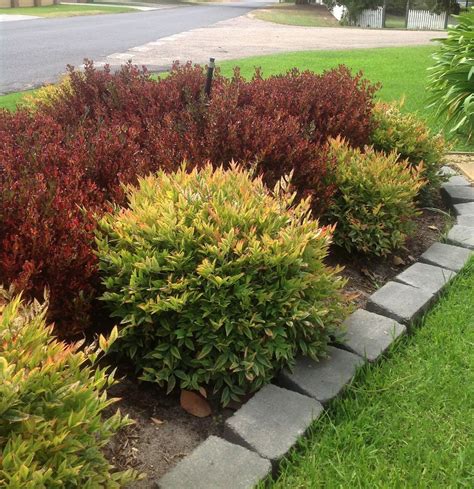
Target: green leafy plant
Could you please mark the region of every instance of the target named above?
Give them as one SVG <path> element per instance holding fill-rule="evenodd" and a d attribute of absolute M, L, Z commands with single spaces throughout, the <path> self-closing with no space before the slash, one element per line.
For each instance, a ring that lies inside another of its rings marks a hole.
<path fill-rule="evenodd" d="M 338 190 L 327 215 L 329 222 L 337 223 L 334 233 L 334 242 L 350 252 L 354 251 L 381 256 L 386 255 L 403 245 L 407 234 L 411 229 L 413 217 L 417 215 L 414 200 L 423 183 L 420 176 L 421 168 L 412 167 L 407 161 L 400 161 L 396 151 L 387 155 L 375 151 L 370 147 L 365 148 L 365 152 L 351 148 L 342 140 L 338 138 L 329 142 L 332 155 L 338 160 L 335 178 Z"/>
<path fill-rule="evenodd" d="M 432 94 L 429 100 L 430 106 L 435 108 L 437 116 L 445 118 L 453 133 L 459 131 L 471 139 L 474 129 L 474 9 L 457 16 L 458 24 L 449 27 L 447 38 L 438 40 L 440 45 L 437 51 L 433 56 L 435 62 L 434 66 L 430 68 L 429 83 L 428 87 Z"/>
<path fill-rule="evenodd" d="M 62 97 L 72 96 L 72 88 L 70 79 L 68 75 L 64 75 L 58 83 L 50 84 L 44 86 L 25 96 L 24 100 L 22 105 L 35 109 L 40 106 L 45 107 L 53 107 L 59 100 Z"/>
<path fill-rule="evenodd" d="M 122 417 L 118 411 L 106 420 L 101 417 L 102 411 L 113 403 L 115 399 L 107 399 L 104 389 L 113 382 L 113 377 L 107 374 L 105 370 L 94 366 L 99 352 L 90 348 L 81 351 L 79 343 L 67 345 L 56 340 L 51 335 L 52 328 L 45 325 L 46 308 L 36 303 L 25 306 L 18 297 L 2 302 L 7 294 L 0 288 L 0 488 L 16 489 L 61 488 L 69 487 L 92 488 L 117 488 L 137 477 L 133 471 L 115 472 L 102 452 L 102 448 L 119 428 L 130 423 L 126 417 Z"/>
<path fill-rule="evenodd" d="M 106 215 L 100 221 L 97 241 L 100 271 L 106 291 L 103 296 L 114 317 L 120 318 L 123 327 L 112 349 L 132 361 L 144 380 L 155 382 L 171 391 L 177 385 L 184 389 L 197 390 L 202 387 L 219 394 L 222 404 L 257 389 L 270 380 L 278 369 L 291 365 L 296 355 L 301 352 L 314 358 L 324 354 L 325 346 L 344 314 L 340 291 L 344 281 L 337 276 L 337 270 L 323 264 L 331 239 L 332 227 L 321 227 L 310 216 L 309 198 L 293 206 L 294 195 L 288 193 L 288 180 L 282 180 L 271 195 L 260 178 L 252 180 L 252 174 L 235 165 L 228 170 L 208 166 L 188 173 L 184 167 L 173 174 L 160 173 L 140 180 L 138 188 L 128 187 L 129 206 Z"/>
<path fill-rule="evenodd" d="M 424 121 L 416 115 L 411 113 L 401 113 L 399 104 L 377 103 L 373 113 L 376 127 L 371 136 L 371 143 L 376 150 L 382 151 L 388 154 L 394 151 L 400 155 L 400 162 L 407 160 L 413 167 L 417 167 L 423 162 L 423 175 L 426 184 L 420 188 L 422 192 L 422 199 L 429 200 L 430 192 L 439 188 L 446 178 L 440 171 L 444 161 L 444 156 L 447 146 L 443 136 L 439 134 L 433 135 Z"/>

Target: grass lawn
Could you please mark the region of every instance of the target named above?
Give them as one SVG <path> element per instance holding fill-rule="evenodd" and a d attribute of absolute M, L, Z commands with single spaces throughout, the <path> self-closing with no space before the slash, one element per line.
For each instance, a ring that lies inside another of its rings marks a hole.
<path fill-rule="evenodd" d="M 474 422 L 474 325 L 474 258 L 470 262 L 443 298 L 427 316 L 422 327 L 396 345 L 392 356 L 379 364 L 363 369 L 345 395 L 330 406 L 328 415 L 315 423 L 308 438 L 302 439 L 298 447 L 283 464 L 279 478 L 268 486 L 275 488 L 366 488 L 370 489 L 387 488 L 474 488 L 474 443 L 472 437 Z"/>
<path fill-rule="evenodd" d="M 435 49 L 433 46 L 361 49 L 338 51 L 317 51 L 288 53 L 261 57 L 255 57 L 220 63 L 223 73 L 227 75 L 231 74 L 233 66 L 239 66 L 243 75 L 251 76 L 255 67 L 261 67 L 265 76 L 281 73 L 293 67 L 312 70 L 318 72 L 341 64 L 345 64 L 355 71 L 362 70 L 368 79 L 383 84 L 379 93 L 379 99 L 389 101 L 402 99 L 404 103 L 404 110 L 418 113 L 425 118 L 432 129 L 437 132 L 443 130 L 443 121 L 433 119 L 433 111 L 426 108 L 426 97 L 427 68 L 432 65 L 431 55 Z M 474 143 L 461 140 L 453 141 L 454 147 L 458 150 L 474 151 Z"/>
<path fill-rule="evenodd" d="M 20 102 L 21 103 L 29 94 L 33 94 L 36 90 L 26 90 L 28 91 L 16 92 L 0 96 L 0 108 L 4 108 L 9 110 L 14 111 Z"/>
<path fill-rule="evenodd" d="M 315 27 L 338 27 L 339 23 L 332 15 L 325 6 L 319 5 L 298 5 L 286 3 L 282 3 L 264 9 L 258 10 L 253 13 L 254 17 L 261 20 L 280 24 L 304 26 Z"/>
<path fill-rule="evenodd" d="M 387 14 L 386 16 L 385 23 L 385 28 L 405 29 L 406 22 L 405 17 L 406 16 L 399 16 L 391 14 Z"/>
<path fill-rule="evenodd" d="M 132 12 L 136 12 L 138 10 L 124 6 L 115 7 L 109 6 L 104 6 L 93 4 L 79 4 L 77 5 L 55 5 L 40 7 L 26 7 L 16 8 L 0 9 L 0 14 L 21 15 L 27 15 L 43 17 L 64 17 L 90 15 L 109 14 Z"/>

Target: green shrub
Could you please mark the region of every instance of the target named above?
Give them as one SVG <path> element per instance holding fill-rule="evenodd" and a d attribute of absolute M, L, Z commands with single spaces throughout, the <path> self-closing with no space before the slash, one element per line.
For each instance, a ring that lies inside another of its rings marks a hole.
<path fill-rule="evenodd" d="M 422 187 L 423 193 L 422 197 L 427 198 L 429 191 L 439 188 L 445 178 L 441 175 L 440 170 L 443 165 L 443 160 L 446 149 L 444 138 L 440 135 L 432 135 L 425 122 L 414 114 L 402 113 L 396 104 L 378 103 L 374 110 L 374 116 L 377 126 L 371 137 L 371 142 L 375 149 L 387 153 L 394 151 L 400 154 L 400 161 L 407 160 L 414 168 L 423 162 L 423 176 L 427 185 Z"/>
<path fill-rule="evenodd" d="M 398 159 L 398 155 L 394 152 L 387 155 L 375 151 L 368 146 L 363 153 L 358 149 L 352 149 L 341 139 L 330 140 L 331 151 L 337 161 L 337 166 L 335 178 L 338 190 L 327 215 L 329 221 L 337 224 L 334 234 L 334 242 L 347 250 L 382 256 L 386 255 L 403 245 L 407 234 L 411 230 L 412 219 L 417 213 L 414 200 L 423 183 L 420 177 L 420 170 Z"/>
<path fill-rule="evenodd" d="M 457 17 L 458 24 L 449 27 L 447 38 L 438 40 L 440 45 L 437 51 L 433 56 L 435 63 L 431 70 L 428 87 L 432 94 L 430 98 L 430 107 L 435 108 L 437 115 L 444 117 L 453 132 L 459 131 L 469 138 L 473 135 L 474 127 L 474 8 L 467 12 L 463 13 Z"/>
<path fill-rule="evenodd" d="M 114 316 L 120 318 L 124 326 L 113 349 L 133 361 L 145 380 L 155 382 L 171 391 L 177 384 L 184 389 L 211 388 L 224 405 L 243 394 L 257 389 L 272 378 L 276 370 L 291 365 L 297 353 L 301 352 L 315 358 L 323 353 L 327 342 L 343 314 L 339 290 L 344 283 L 336 274 L 337 270 L 328 268 L 323 263 L 331 238 L 331 228 L 320 228 L 317 221 L 310 219 L 310 203 L 308 199 L 293 207 L 293 196 L 288 193 L 286 179 L 278 184 L 272 196 L 259 178 L 253 181 L 250 173 L 234 165 L 227 171 L 208 166 L 188 173 L 184 167 L 175 174 L 162 173 L 140 180 L 139 187 L 128 191 L 129 207 L 105 216 L 99 223 L 98 245 L 99 263 L 106 291 L 103 296 Z"/>
<path fill-rule="evenodd" d="M 68 75 L 64 75 L 58 83 L 50 84 L 44 86 L 34 91 L 33 93 L 26 95 L 22 104 L 33 109 L 37 109 L 39 107 L 53 107 L 63 97 L 72 96 L 73 89 L 72 89 L 70 77 Z"/>
<path fill-rule="evenodd" d="M 45 308 L 36 303 L 26 307 L 16 298 L 0 306 L 0 487 L 12 489 L 69 488 L 117 488 L 136 477 L 132 472 L 114 472 L 101 450 L 117 429 L 130 422 L 118 412 L 107 419 L 101 419 L 101 412 L 115 400 L 106 398 L 104 390 L 114 380 L 102 369 L 93 369 L 98 354 L 91 350 L 87 352 L 78 350 L 79 344 L 66 345 L 53 339 L 51 335 L 51 327 L 45 327 Z"/>

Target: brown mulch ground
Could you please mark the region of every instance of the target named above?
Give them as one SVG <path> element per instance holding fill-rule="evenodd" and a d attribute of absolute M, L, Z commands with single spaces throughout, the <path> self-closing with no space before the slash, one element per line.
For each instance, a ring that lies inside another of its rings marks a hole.
<path fill-rule="evenodd" d="M 156 480 L 188 454 L 210 435 L 222 435 L 224 420 L 234 412 L 229 409 L 218 409 L 214 406 L 214 415 L 204 418 L 195 417 L 185 412 L 180 406 L 178 394 L 167 395 L 156 386 L 142 383 L 129 376 L 110 389 L 109 396 L 122 398 L 113 408 L 119 407 L 122 414 L 127 414 L 136 423 L 118 432 L 106 450 L 106 454 L 111 463 L 120 469 L 135 468 L 138 472 L 146 474 L 148 478 L 130 485 L 135 489 L 153 488 Z"/>
<path fill-rule="evenodd" d="M 222 435 L 223 421 L 232 414 L 233 410 L 214 407 L 214 414 L 206 418 L 198 418 L 186 413 L 180 406 L 178 394 L 167 395 L 155 386 L 137 382 L 132 376 L 128 376 L 110 390 L 110 396 L 123 398 L 115 406 L 135 420 L 135 424 L 121 431 L 108 446 L 106 453 L 111 462 L 119 469 L 133 468 L 147 475 L 147 479 L 134 484 L 133 488 L 154 488 L 156 480 L 175 465 L 210 435 Z M 444 203 L 438 197 L 431 208 L 423 209 L 415 224 L 415 231 L 406 244 L 406 248 L 385 259 L 369 259 L 355 255 L 350 255 L 335 250 L 328 262 L 332 265 L 339 264 L 345 267 L 342 273 L 348 280 L 346 291 L 357 307 L 364 307 L 367 297 L 382 285 L 417 260 L 420 255 L 446 231 L 450 220 Z"/>

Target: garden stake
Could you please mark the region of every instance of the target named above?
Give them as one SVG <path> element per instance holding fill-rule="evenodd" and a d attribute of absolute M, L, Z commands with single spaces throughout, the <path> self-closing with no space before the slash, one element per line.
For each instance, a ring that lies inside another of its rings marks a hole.
<path fill-rule="evenodd" d="M 210 57 L 210 60 L 207 71 L 207 76 L 205 88 L 205 93 L 208 98 L 210 98 L 212 83 L 213 75 L 215 67 L 215 58 Z"/>

